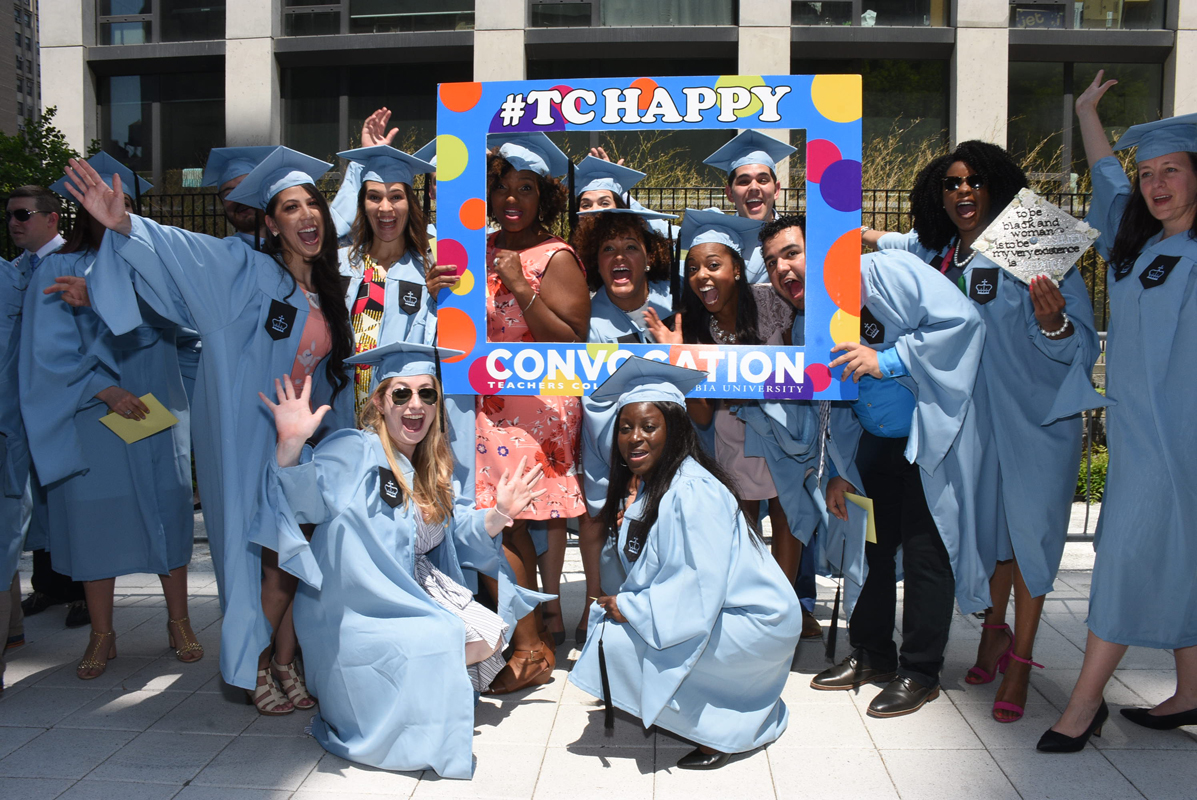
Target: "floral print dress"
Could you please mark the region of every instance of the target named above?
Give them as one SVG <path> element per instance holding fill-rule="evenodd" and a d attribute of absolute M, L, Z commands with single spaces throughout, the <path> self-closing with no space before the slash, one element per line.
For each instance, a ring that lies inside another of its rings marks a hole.
<path fill-rule="evenodd" d="M 476 488 L 477 508 L 495 506 L 495 487 L 504 470 L 514 472 L 521 458 L 527 457 L 527 465 L 541 464 L 545 473 L 537 488 L 547 490 L 518 517 L 539 520 L 577 517 L 584 509 L 578 471 L 580 455 L 581 406 L 579 397 L 546 396 L 485 395 L 477 398 L 476 432 L 477 466 Z M 488 237 L 487 257 L 487 330 L 491 342 L 535 342 L 515 297 L 503 283 L 493 268 L 495 233 Z M 524 276 L 535 291 L 539 291 L 541 280 L 552 256 L 562 250 L 573 251 L 567 243 L 555 236 L 542 243 L 519 253 Z"/>

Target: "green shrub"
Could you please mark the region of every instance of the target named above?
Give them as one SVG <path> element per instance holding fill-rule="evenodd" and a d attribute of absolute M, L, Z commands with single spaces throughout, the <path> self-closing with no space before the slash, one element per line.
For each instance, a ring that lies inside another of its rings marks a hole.
<path fill-rule="evenodd" d="M 1099 445 L 1092 447 L 1091 464 L 1091 473 L 1089 481 L 1090 502 L 1100 502 L 1103 496 L 1108 465 L 1108 453 L 1106 447 Z M 1078 497 L 1084 498 L 1086 494 L 1086 455 L 1082 453 L 1078 477 L 1076 493 Z"/>

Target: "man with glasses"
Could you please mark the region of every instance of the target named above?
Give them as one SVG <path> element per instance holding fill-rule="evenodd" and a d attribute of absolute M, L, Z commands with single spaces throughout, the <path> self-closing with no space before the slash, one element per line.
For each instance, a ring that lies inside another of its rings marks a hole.
<path fill-rule="evenodd" d="M 22 186 L 12 192 L 7 202 L 6 219 L 11 240 L 23 251 L 12 263 L 24 284 L 44 258 L 60 249 L 65 242 L 58 229 L 62 208 L 59 198 L 46 188 L 38 186 Z M 19 604 L 25 616 L 36 614 L 54 605 L 69 603 L 66 619 L 66 627 L 81 627 L 91 623 L 81 583 L 71 581 L 69 577 L 53 571 L 49 552 L 45 549 L 46 541 L 47 512 L 45 497 L 34 472 L 30 481 L 33 498 L 33 513 L 26 544 L 33 549 L 32 593 Z"/>

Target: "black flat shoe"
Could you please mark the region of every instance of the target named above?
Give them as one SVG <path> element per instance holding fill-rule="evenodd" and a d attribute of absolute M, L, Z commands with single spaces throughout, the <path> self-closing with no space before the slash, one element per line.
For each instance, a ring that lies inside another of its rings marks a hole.
<path fill-rule="evenodd" d="M 895 717 L 913 713 L 929 702 L 937 698 L 940 693 L 940 685 L 925 686 L 911 678 L 906 676 L 899 676 L 889 683 L 886 687 L 868 706 L 867 713 L 870 717 L 883 718 Z"/>
<path fill-rule="evenodd" d="M 843 660 L 839 665 L 827 669 L 815 676 L 810 683 L 811 688 L 818 690 L 851 690 L 870 683 L 879 683 L 892 681 L 897 674 L 893 671 L 883 671 L 864 666 L 854 653 Z"/>
<path fill-rule="evenodd" d="M 1076 737 L 1070 737 L 1050 729 L 1043 734 L 1037 745 L 1037 750 L 1041 752 L 1054 753 L 1070 753 L 1082 751 L 1091 736 L 1100 737 L 1103 725 L 1109 715 L 1108 707 L 1103 697 L 1101 705 L 1087 729 L 1080 735 Z"/>
<path fill-rule="evenodd" d="M 1119 711 L 1124 717 L 1136 724 L 1148 728 L 1158 730 L 1171 730 L 1183 726 L 1197 725 L 1197 708 L 1182 712 L 1162 715 L 1153 715 L 1149 713 L 1151 709 L 1145 708 L 1124 708 Z"/>
<path fill-rule="evenodd" d="M 90 625 L 91 621 L 90 614 L 85 600 L 78 600 L 70 603 L 68 609 L 65 620 L 65 626 L 68 628 L 78 628 Z"/>
<path fill-rule="evenodd" d="M 25 599 L 21 601 L 21 608 L 24 615 L 29 616 L 35 615 L 55 605 L 66 603 L 63 599 L 51 596 L 39 591 L 32 591 Z"/>
<path fill-rule="evenodd" d="M 585 643 L 587 636 L 587 629 L 579 627 L 575 631 L 575 642 L 580 649 Z"/>
<path fill-rule="evenodd" d="M 717 769 L 727 764 L 730 759 L 730 754 L 721 752 L 709 753 L 704 753 L 700 747 L 678 760 L 677 765 L 678 769 L 709 770 Z"/>

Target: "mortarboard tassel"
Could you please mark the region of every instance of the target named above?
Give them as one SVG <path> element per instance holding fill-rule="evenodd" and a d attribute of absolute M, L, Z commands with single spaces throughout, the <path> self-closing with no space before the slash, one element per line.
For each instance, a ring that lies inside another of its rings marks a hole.
<path fill-rule="evenodd" d="M 600 632 L 598 647 L 598 657 L 604 708 L 604 735 L 613 737 L 614 727 L 614 707 L 612 702 L 609 678 L 603 644 L 603 633 L 605 629 L 606 619 L 604 618 Z"/>
<path fill-rule="evenodd" d="M 839 613 L 844 576 L 844 564 L 846 557 L 846 535 L 842 547 L 840 567 L 840 573 L 833 605 L 833 609 L 826 647 L 826 658 L 831 662 L 835 663 L 835 654 L 837 639 Z"/>
<path fill-rule="evenodd" d="M 255 221 L 254 244 L 256 251 L 261 251 L 262 247 L 261 236 L 261 229 L 263 221 L 262 216 L 262 211 L 259 209 L 255 209 Z"/>
<path fill-rule="evenodd" d="M 443 434 L 446 428 L 445 417 L 446 416 L 445 409 L 444 384 L 441 375 L 441 362 L 438 348 L 433 349 L 436 378 L 440 388 L 441 395 L 439 407 L 439 420 L 440 430 Z"/>
<path fill-rule="evenodd" d="M 577 226 L 578 219 L 577 219 L 579 200 L 575 194 L 575 166 L 571 159 L 568 166 L 568 183 L 569 209 L 569 228 L 571 237 Z"/>
<path fill-rule="evenodd" d="M 681 248 L 680 235 L 675 241 L 672 250 L 671 275 L 670 281 L 671 285 L 670 289 L 673 303 L 673 311 L 676 312 L 681 309 L 682 294 L 680 256 Z M 672 225 L 670 224 L 668 230 L 672 239 Z"/>
<path fill-rule="evenodd" d="M 430 196 L 431 188 L 431 183 L 434 178 L 432 173 L 425 173 L 425 178 L 423 204 L 424 219 L 427 224 L 430 220 L 431 210 L 431 200 Z"/>

